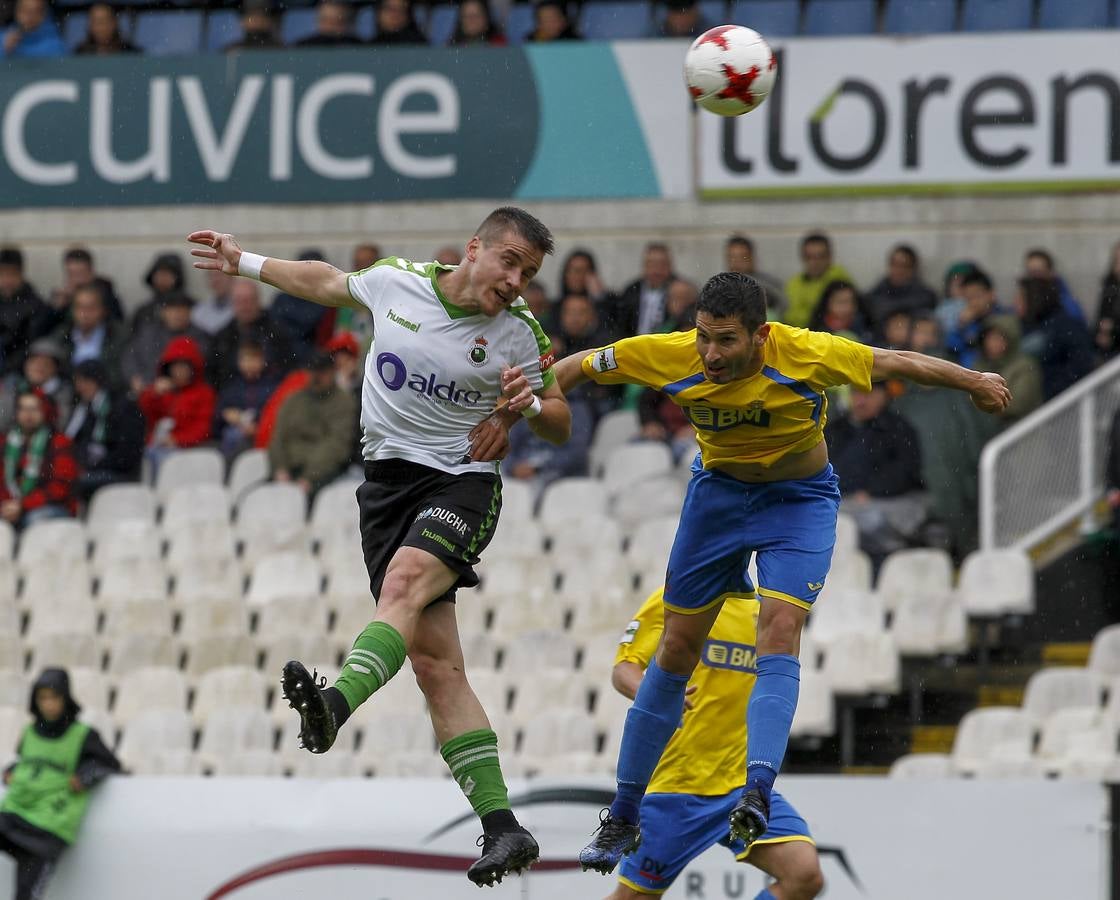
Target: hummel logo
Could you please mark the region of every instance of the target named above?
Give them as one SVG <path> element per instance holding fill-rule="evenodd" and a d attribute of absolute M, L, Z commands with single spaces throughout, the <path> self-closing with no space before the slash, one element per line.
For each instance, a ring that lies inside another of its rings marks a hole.
<path fill-rule="evenodd" d="M 473 792 L 477 785 L 473 778 L 471 776 L 467 776 L 461 784 L 461 788 L 465 796 L 469 798 Z"/>
<path fill-rule="evenodd" d="M 812 591 L 820 591 L 823 587 L 825 582 L 821 581 L 822 582 L 807 582 L 807 587 Z"/>

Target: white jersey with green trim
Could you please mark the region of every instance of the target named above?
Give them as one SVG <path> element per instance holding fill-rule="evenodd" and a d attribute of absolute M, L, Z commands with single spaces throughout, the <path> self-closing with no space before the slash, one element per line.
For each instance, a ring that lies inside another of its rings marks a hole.
<path fill-rule="evenodd" d="M 554 382 L 555 376 L 549 369 L 554 359 L 549 341 L 522 298 L 494 317 L 469 312 L 448 301 L 437 284 L 437 274 L 451 267 L 390 257 L 348 277 L 349 293 L 374 314 L 374 345 L 367 357 L 362 393 L 363 457 L 368 460 L 400 458 L 453 474 L 497 471 L 498 464 L 471 462 L 469 432 L 493 411 L 500 397 L 500 375 L 503 367 L 520 366 L 535 393 Z"/>

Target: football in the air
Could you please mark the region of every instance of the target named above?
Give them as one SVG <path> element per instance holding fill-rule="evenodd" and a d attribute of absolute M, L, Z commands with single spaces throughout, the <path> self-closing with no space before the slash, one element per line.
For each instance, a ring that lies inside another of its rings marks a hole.
<path fill-rule="evenodd" d="M 689 91 L 697 104 L 709 111 L 724 116 L 739 116 L 760 106 L 772 90 L 777 72 L 776 59 L 769 46 L 760 34 L 747 27 L 735 25 L 721 25 L 708 30 L 694 41 L 688 50 L 685 61 L 685 76 Z"/>

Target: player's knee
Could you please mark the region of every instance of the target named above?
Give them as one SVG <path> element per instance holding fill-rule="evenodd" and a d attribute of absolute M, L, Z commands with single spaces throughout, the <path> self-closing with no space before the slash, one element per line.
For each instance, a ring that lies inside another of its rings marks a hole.
<path fill-rule="evenodd" d="M 662 637 L 662 641 L 657 653 L 657 662 L 662 670 L 678 674 L 690 674 L 699 661 L 706 636 L 697 637 L 690 634 L 667 630 Z"/>
<path fill-rule="evenodd" d="M 443 697 L 452 694 L 465 683 L 465 673 L 447 660 L 425 654 L 418 654 L 410 657 L 414 674 L 418 685 L 430 703 L 435 704 Z"/>
<path fill-rule="evenodd" d="M 394 565 L 386 574 L 378 600 L 378 604 L 382 609 L 401 606 L 415 607 L 421 609 L 429 603 L 432 598 L 423 596 L 418 589 L 425 575 L 424 569 L 418 562 L 405 561 Z"/>
<path fill-rule="evenodd" d="M 767 600 L 760 615 L 758 624 L 757 645 L 759 654 L 785 653 L 793 654 L 797 648 L 806 613 L 798 607 L 780 600 Z"/>
<path fill-rule="evenodd" d="M 804 865 L 798 867 L 781 879 L 780 883 L 783 890 L 783 896 L 791 900 L 813 900 L 820 895 L 824 888 L 824 879 L 819 865 L 814 858 L 813 863 Z"/>

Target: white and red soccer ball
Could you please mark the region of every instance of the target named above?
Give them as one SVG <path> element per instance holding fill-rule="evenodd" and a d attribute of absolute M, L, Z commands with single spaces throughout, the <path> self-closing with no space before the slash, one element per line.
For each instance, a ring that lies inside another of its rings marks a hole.
<path fill-rule="evenodd" d="M 744 26 L 722 25 L 710 29 L 695 40 L 688 50 L 685 61 L 685 76 L 689 91 L 697 104 L 709 111 L 724 116 L 737 116 L 751 111 L 761 104 L 772 90 L 777 72 L 776 59 L 768 44 L 758 33 Z"/>

